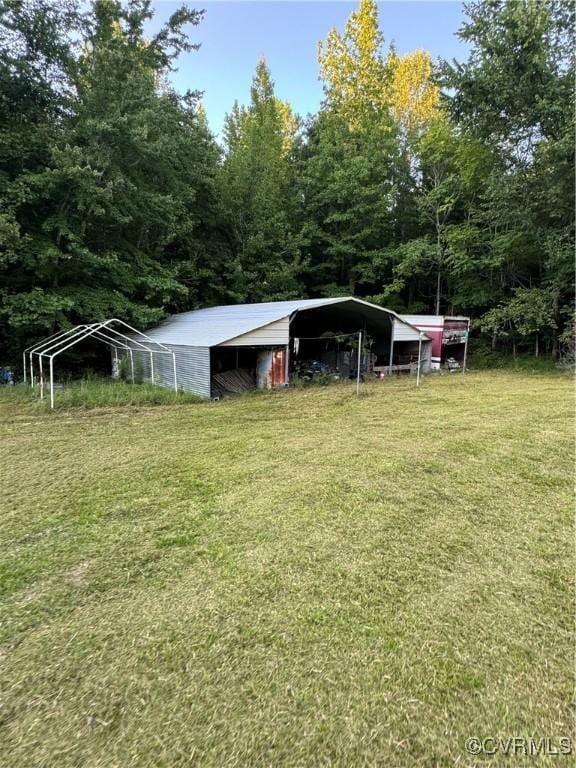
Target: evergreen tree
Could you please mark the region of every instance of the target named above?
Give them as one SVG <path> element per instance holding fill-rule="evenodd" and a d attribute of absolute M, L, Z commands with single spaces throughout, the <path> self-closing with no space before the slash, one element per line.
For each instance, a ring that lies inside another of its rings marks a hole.
<path fill-rule="evenodd" d="M 380 256 L 393 237 L 394 176 L 396 155 L 393 127 L 390 122 L 376 117 L 370 124 L 365 118 L 362 130 L 355 130 L 338 114 L 329 110 L 322 112 L 308 128 L 307 141 L 302 151 L 301 189 L 305 215 L 302 236 L 307 262 L 305 277 L 308 292 L 312 295 L 365 294 L 373 290 L 373 261 Z"/>
<path fill-rule="evenodd" d="M 395 206 L 407 174 L 399 149 L 399 127 L 392 114 L 390 99 L 390 72 L 382 53 L 383 37 L 379 29 L 377 7 L 373 0 L 361 0 L 358 10 L 351 14 L 343 34 L 333 29 L 318 51 L 321 76 L 324 82 L 325 99 L 319 116 L 310 122 L 301 156 L 301 182 L 305 216 L 302 232 L 308 264 L 306 282 L 309 293 L 325 295 L 356 293 L 363 295 L 374 290 L 374 262 L 380 259 L 395 235 Z"/>
<path fill-rule="evenodd" d="M 221 174 L 221 187 L 224 204 L 230 220 L 234 257 L 235 290 L 238 300 L 251 301 L 268 300 L 297 297 L 302 292 L 299 277 L 301 267 L 298 237 L 294 222 L 297 216 L 298 206 L 292 153 L 298 124 L 290 109 L 275 96 L 273 82 L 265 62 L 262 58 L 258 63 L 251 89 L 251 99 L 249 107 L 240 107 L 235 104 L 225 123 L 226 154 Z"/>

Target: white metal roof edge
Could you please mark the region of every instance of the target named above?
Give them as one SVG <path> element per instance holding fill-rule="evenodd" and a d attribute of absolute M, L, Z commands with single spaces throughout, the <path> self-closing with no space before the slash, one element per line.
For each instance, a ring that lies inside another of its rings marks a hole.
<path fill-rule="evenodd" d="M 217 346 L 224 343 L 232 341 L 254 331 L 261 329 L 287 318 L 291 319 L 300 311 L 316 308 L 320 306 L 326 306 L 340 301 L 340 297 L 330 298 L 314 300 L 294 300 L 294 302 L 300 301 L 312 302 L 308 305 L 297 308 L 273 318 L 272 320 L 268 320 L 260 325 L 257 325 L 232 336 L 224 339 L 210 346 Z M 276 302 L 262 302 L 257 304 L 273 304 Z M 251 305 L 231 305 L 229 306 L 252 306 Z"/>
<path fill-rule="evenodd" d="M 352 299 L 357 302 L 373 308 L 378 309 L 387 313 L 393 316 L 397 320 L 402 323 L 412 328 L 417 332 L 421 332 L 421 329 L 418 328 L 411 323 L 402 318 L 399 314 L 392 310 L 382 307 L 373 304 L 362 299 L 354 297 L 348 297 L 348 300 Z M 432 340 L 431 337 L 427 336 L 422 330 L 423 336 L 428 340 Z"/>
<path fill-rule="evenodd" d="M 423 331 L 405 320 L 392 310 L 380 306 L 356 297 L 348 296 L 342 297 L 331 297 L 315 300 L 301 300 L 312 302 L 308 305 L 295 309 L 291 312 L 278 317 L 274 320 L 261 324 L 228 339 L 224 339 L 217 344 L 231 341 L 247 333 L 257 330 L 287 317 L 292 319 L 298 312 L 319 307 L 351 301 L 384 312 L 400 322 L 410 327 L 415 331 L 422 334 L 425 339 L 431 341 L 432 339 Z M 272 304 L 275 302 L 268 302 L 267 303 Z"/>
<path fill-rule="evenodd" d="M 387 314 L 399 322 L 410 327 L 417 333 L 422 332 L 426 339 L 431 340 L 423 331 L 404 319 L 394 311 L 352 296 L 343 296 L 312 299 L 290 300 L 278 302 L 263 302 L 250 304 L 224 305 L 202 308 L 172 315 L 154 328 L 149 330 L 151 340 L 161 343 L 153 337 L 158 336 L 165 344 L 212 347 L 232 341 L 247 333 L 254 332 L 271 324 L 287 318 L 291 319 L 300 311 L 347 302 L 353 302 Z M 236 327 L 230 328 L 212 329 L 212 334 L 208 331 L 204 334 L 198 333 L 198 327 L 204 313 L 207 326 L 214 325 L 227 320 Z M 187 344 L 184 340 L 176 340 L 180 334 L 185 335 L 189 333 L 193 340 Z M 179 324 L 185 325 L 188 318 L 191 327 L 196 324 L 196 328 L 178 329 Z M 252 317 L 246 317 L 242 324 L 242 308 L 245 308 L 247 315 Z M 225 317 L 229 311 L 230 317 Z M 171 324 L 177 327 L 170 328 Z M 256 316 L 261 313 L 261 317 Z"/>

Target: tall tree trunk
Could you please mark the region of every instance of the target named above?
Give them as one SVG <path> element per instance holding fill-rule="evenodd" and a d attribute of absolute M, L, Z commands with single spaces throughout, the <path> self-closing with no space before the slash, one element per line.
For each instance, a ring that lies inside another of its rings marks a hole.
<path fill-rule="evenodd" d="M 441 267 L 439 262 L 437 278 L 436 294 L 435 305 L 435 314 L 438 315 L 440 314 L 440 304 L 441 282 Z"/>
<path fill-rule="evenodd" d="M 539 355 L 539 336 L 540 335 L 536 334 L 535 341 L 535 357 L 538 357 Z"/>

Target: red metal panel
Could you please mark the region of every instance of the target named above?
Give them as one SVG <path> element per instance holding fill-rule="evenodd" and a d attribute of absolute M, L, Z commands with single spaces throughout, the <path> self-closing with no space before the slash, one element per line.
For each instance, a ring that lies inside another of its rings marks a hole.
<path fill-rule="evenodd" d="M 282 386 L 286 383 L 285 378 L 286 351 L 283 347 L 282 349 L 274 349 L 272 357 L 272 386 L 275 387 Z"/>
<path fill-rule="evenodd" d="M 432 340 L 432 350 L 431 355 L 433 360 L 440 360 L 442 352 L 442 344 L 443 332 L 441 328 L 437 330 L 432 330 L 428 329 L 424 331 Z"/>
<path fill-rule="evenodd" d="M 464 331 L 468 329 L 468 319 L 445 319 L 444 324 L 444 331 Z"/>
<path fill-rule="evenodd" d="M 468 330 L 469 321 L 466 319 L 447 319 L 444 321 L 443 344 L 453 345 L 465 343 Z"/>

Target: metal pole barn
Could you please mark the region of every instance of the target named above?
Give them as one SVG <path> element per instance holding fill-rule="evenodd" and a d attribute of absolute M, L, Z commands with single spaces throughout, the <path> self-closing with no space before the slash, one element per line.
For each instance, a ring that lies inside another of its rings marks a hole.
<path fill-rule="evenodd" d="M 357 398 L 360 396 L 360 379 L 361 357 L 362 333 L 360 330 L 359 334 L 358 345 L 357 370 L 356 391 Z"/>

